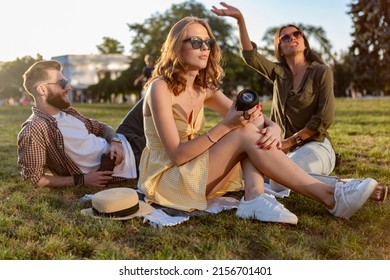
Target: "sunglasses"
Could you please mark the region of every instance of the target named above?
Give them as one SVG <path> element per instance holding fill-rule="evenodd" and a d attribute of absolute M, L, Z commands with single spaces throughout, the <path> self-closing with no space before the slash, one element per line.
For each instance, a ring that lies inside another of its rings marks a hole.
<path fill-rule="evenodd" d="M 42 83 L 45 84 L 51 84 L 60 85 L 61 89 L 65 89 L 69 82 L 69 81 L 65 79 L 62 79 L 54 83 Z"/>
<path fill-rule="evenodd" d="M 302 31 L 298 30 L 296 31 L 295 31 L 291 33 L 283 35 L 284 36 L 279 37 L 279 42 L 287 43 L 291 41 L 292 40 L 292 36 L 297 39 L 301 38 L 303 35 Z"/>
<path fill-rule="evenodd" d="M 201 38 L 195 37 L 191 37 L 189 38 L 184 40 L 184 42 L 190 42 L 193 49 L 200 49 L 203 45 L 204 43 L 209 49 L 213 49 L 216 43 L 217 42 L 213 39 L 209 39 L 203 40 Z"/>

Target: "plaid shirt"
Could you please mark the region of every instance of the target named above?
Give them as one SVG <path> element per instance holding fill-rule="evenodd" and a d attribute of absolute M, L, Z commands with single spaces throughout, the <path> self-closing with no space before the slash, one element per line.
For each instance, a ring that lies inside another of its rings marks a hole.
<path fill-rule="evenodd" d="M 83 173 L 80 169 L 65 152 L 64 141 L 63 136 L 58 128 L 56 119 L 50 115 L 34 107 L 32 107 L 32 114 L 23 125 L 18 137 L 18 164 L 21 168 L 21 175 L 24 180 L 30 180 L 33 184 L 37 184 L 41 178 L 45 175 L 45 171 L 49 170 L 52 174 L 60 176 L 71 176 Z M 62 111 L 78 119 L 84 123 L 88 132 L 103 138 L 104 129 L 106 124 L 85 117 L 73 108 L 69 108 Z M 110 181 L 120 181 L 125 178 L 115 178 Z"/>

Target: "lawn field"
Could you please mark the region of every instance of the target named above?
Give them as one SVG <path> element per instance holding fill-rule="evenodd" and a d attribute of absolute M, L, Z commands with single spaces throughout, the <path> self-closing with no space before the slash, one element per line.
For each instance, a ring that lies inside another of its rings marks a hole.
<path fill-rule="evenodd" d="M 193 260 L 248 260 L 252 259 L 281 260 L 390 260 L 390 201 L 380 205 L 370 200 L 349 220 L 336 219 L 319 203 L 295 193 L 288 198 L 280 200 L 287 208 L 299 217 L 298 226 L 260 222 L 235 218 L 235 211 L 225 211 L 216 215 L 208 214 L 193 217 L 188 221 L 173 227 L 155 228 L 137 218 L 121 222 L 109 220 L 93 219 L 81 215 L 79 210 L 90 207 L 90 202 L 78 203 L 79 199 L 92 191 L 86 188 L 67 187 L 59 190 L 36 188 L 29 183 L 21 180 L 17 163 L 16 139 L 21 125 L 31 113 L 31 108 L 19 106 L 0 106 L 0 198 L 0 259 L 5 260 Z M 342 154 L 342 163 L 333 173 L 344 178 L 372 177 L 383 185 L 390 186 L 390 99 L 336 99 L 336 119 L 330 131 L 336 151 Z M 75 104 L 76 108 L 85 115 L 105 122 L 115 128 L 128 111 L 129 105 L 89 104 Z M 208 127 L 218 121 L 218 117 L 207 110 Z M 265 102 L 262 107 L 265 114 L 269 115 L 270 102 Z M 135 188 L 136 181 L 130 185 Z"/>

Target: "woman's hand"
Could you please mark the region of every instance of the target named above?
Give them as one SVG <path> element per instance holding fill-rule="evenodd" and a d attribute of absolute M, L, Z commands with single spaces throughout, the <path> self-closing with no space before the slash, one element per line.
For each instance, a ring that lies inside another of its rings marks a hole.
<path fill-rule="evenodd" d="M 268 119 L 266 119 L 266 127 L 260 130 L 260 134 L 262 135 L 258 143 L 260 149 L 267 149 L 269 150 L 276 146 L 277 150 L 282 148 L 281 133 L 281 128 L 276 123 L 271 121 Z"/>
<path fill-rule="evenodd" d="M 294 146 L 290 144 L 291 140 L 290 142 L 287 138 L 287 140 L 284 140 L 281 142 L 282 144 L 280 148 L 280 150 L 281 150 L 285 153 L 287 154 L 288 152 L 291 148 L 292 147 Z"/>
<path fill-rule="evenodd" d="M 261 105 L 257 105 L 250 109 L 245 111 L 237 111 L 236 108 L 236 102 L 233 102 L 233 103 L 228 112 L 222 121 L 222 123 L 231 128 L 231 130 L 238 128 L 238 127 L 246 125 L 253 122 L 261 116 L 262 116 L 262 109 Z"/>
<path fill-rule="evenodd" d="M 239 9 L 236 8 L 227 4 L 224 2 L 220 2 L 220 5 L 224 7 L 226 9 L 218 9 L 217 7 L 213 6 L 211 11 L 217 15 L 220 16 L 229 16 L 234 18 L 238 20 L 243 17 Z"/>

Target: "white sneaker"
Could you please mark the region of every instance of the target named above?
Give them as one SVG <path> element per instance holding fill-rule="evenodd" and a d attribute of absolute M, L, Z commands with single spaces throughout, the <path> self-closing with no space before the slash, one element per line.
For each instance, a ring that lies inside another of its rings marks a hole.
<path fill-rule="evenodd" d="M 353 180 L 346 182 L 337 182 L 334 194 L 335 200 L 335 205 L 333 209 L 329 209 L 329 212 L 335 216 L 346 219 L 349 219 L 370 197 L 373 192 L 376 188 L 379 183 L 375 180 L 370 178 L 363 180 Z"/>
<path fill-rule="evenodd" d="M 243 196 L 241 200 L 236 213 L 236 216 L 243 218 L 254 218 L 260 221 L 268 222 L 272 222 L 287 223 L 296 225 L 298 221 L 297 216 L 292 213 L 287 209 L 282 204 L 277 201 L 273 195 L 266 194 L 264 193 L 249 201 L 245 201 Z"/>

